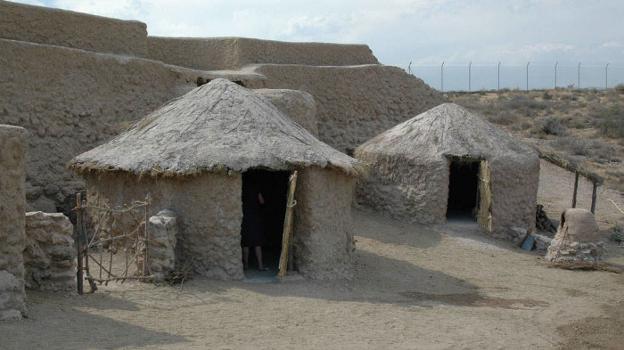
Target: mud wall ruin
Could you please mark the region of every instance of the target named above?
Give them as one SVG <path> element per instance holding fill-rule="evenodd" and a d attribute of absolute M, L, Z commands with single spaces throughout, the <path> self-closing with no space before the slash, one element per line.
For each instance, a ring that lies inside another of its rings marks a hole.
<path fill-rule="evenodd" d="M 25 196 L 24 191 L 25 173 L 24 169 L 26 144 L 26 130 L 19 127 L 0 125 L 0 320 L 20 319 L 25 311 L 24 296 L 24 265 L 22 253 L 25 245 Z"/>
<path fill-rule="evenodd" d="M 264 63 L 314 65 L 319 66 L 334 66 L 368 64 L 375 64 L 379 63 L 367 45 L 347 44 L 312 43 L 298 43 L 234 37 L 216 38 L 185 38 L 153 37 L 147 38 L 149 58 L 180 66 L 206 70 L 218 70 L 237 69 L 250 64 Z"/>
<path fill-rule="evenodd" d="M 75 48 L 93 51 L 143 57 L 147 56 L 147 29 L 145 24 L 137 21 L 128 21 L 36 6 L 24 5 L 0 0 L 0 37 L 8 39 Z"/>
<path fill-rule="evenodd" d="M 304 128 L 314 136 L 318 138 L 318 122 L 316 118 L 316 104 L 313 96 L 308 93 L 303 91 L 283 89 L 257 89 L 254 92 L 269 99 L 270 102 L 279 110 Z"/>
<path fill-rule="evenodd" d="M 242 80 L 247 87 L 305 90 L 316 99 L 319 138 L 340 150 L 347 151 L 380 132 L 440 102 L 442 97 L 419 80 L 397 68 L 380 65 L 368 46 L 313 43 L 291 43 L 241 38 L 190 39 L 146 37 L 145 23 L 125 21 L 72 12 L 0 1 L 0 122 L 24 126 L 33 136 L 28 141 L 32 152 L 27 161 L 27 210 L 40 210 L 46 212 L 67 211 L 73 203 L 71 196 L 84 187 L 84 182 L 64 169 L 66 162 L 74 156 L 108 140 L 135 121 L 168 101 L 194 88 L 198 77 L 211 79 L 221 77 L 232 80 Z M 307 103 L 278 103 L 274 93 L 264 93 L 278 104 L 278 108 L 305 112 Z M 310 131 L 315 130 L 311 116 L 308 112 L 302 119 L 296 111 L 297 121 Z M 242 68 L 240 71 L 203 71 L 187 67 L 206 69 Z M 266 62 L 279 64 L 264 64 L 256 67 L 248 64 Z M 133 56 L 145 56 L 166 62 L 138 58 Z M 294 94 L 283 92 L 287 101 Z M 263 83 L 264 74 L 269 74 L 269 79 Z"/>
<path fill-rule="evenodd" d="M 73 232 L 73 226 L 69 219 L 61 213 L 27 212 L 26 217 L 26 243 L 24 253 L 25 279 L 26 288 L 35 290 L 54 291 L 76 291 L 76 250 L 72 236 Z"/>
<path fill-rule="evenodd" d="M 65 164 L 74 156 L 106 141 L 138 119 L 169 100 L 194 88 L 196 75 L 188 72 L 172 70 L 160 63 L 141 59 L 94 53 L 79 50 L 0 39 L 0 122 L 23 126 L 33 134 L 28 140 L 29 154 L 27 162 L 27 196 L 31 210 L 54 212 L 68 202 L 69 196 L 84 187 L 83 182 L 65 170 Z"/>
<path fill-rule="evenodd" d="M 311 94 L 316 101 L 319 137 L 322 141 L 343 152 L 349 152 L 362 143 L 382 132 L 443 102 L 442 95 L 429 87 L 421 80 L 406 73 L 401 68 L 379 65 L 348 66 L 342 67 L 326 67 L 295 65 L 281 65 L 267 64 L 254 67 L 256 72 L 264 75 L 267 79 L 245 82 L 246 86 L 252 88 L 291 89 L 305 91 Z"/>

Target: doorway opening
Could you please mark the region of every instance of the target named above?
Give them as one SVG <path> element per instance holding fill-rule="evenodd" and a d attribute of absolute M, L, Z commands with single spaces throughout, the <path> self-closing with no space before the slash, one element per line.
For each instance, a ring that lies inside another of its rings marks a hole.
<path fill-rule="evenodd" d="M 476 220 L 479 208 L 479 184 L 480 160 L 460 157 L 451 157 L 449 160 L 449 189 L 447 207 L 447 219 L 467 219 Z"/>
<path fill-rule="evenodd" d="M 290 171 L 273 171 L 254 169 L 242 173 L 242 202 L 243 216 L 241 228 L 241 244 L 243 248 L 243 264 L 245 260 L 246 251 L 248 251 L 247 260 L 248 264 L 246 273 L 260 273 L 264 275 L 275 275 L 278 270 L 282 244 L 282 237 L 285 211 L 286 207 L 289 176 Z M 261 247 L 262 262 L 267 271 L 259 271 L 258 255 L 256 247 Z"/>

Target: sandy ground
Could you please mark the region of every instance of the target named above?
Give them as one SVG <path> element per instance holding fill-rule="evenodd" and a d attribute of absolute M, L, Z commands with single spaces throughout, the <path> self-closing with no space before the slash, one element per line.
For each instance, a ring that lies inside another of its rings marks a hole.
<path fill-rule="evenodd" d="M 506 242 L 493 240 L 483 235 L 474 223 L 456 222 L 433 227 L 407 225 L 364 210 L 354 212 L 357 247 L 354 278 L 350 280 L 328 281 L 310 281 L 294 278 L 278 283 L 227 282 L 196 279 L 186 282 L 182 287 L 158 286 L 138 283 L 112 284 L 92 295 L 70 296 L 29 292 L 29 318 L 18 323 L 0 323 L 0 349 L 264 349 L 282 348 L 315 349 L 378 349 L 384 347 L 395 349 L 573 349 L 581 348 L 620 349 L 624 341 L 624 276 L 607 272 L 570 271 L 548 268 L 538 255 L 523 251 Z M 566 184 L 556 170 L 543 167 L 541 199 L 547 189 L 565 195 L 565 191 L 554 190 Z M 624 249 L 610 245 L 610 260 L 621 261 Z M 565 198 L 547 203 L 554 212 L 556 205 L 564 205 Z"/>

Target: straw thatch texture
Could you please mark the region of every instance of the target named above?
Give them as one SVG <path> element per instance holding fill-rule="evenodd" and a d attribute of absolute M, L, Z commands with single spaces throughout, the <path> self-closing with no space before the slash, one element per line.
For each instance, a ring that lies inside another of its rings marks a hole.
<path fill-rule="evenodd" d="M 163 175 L 167 176 L 190 175 L 205 172 L 230 170 L 241 172 L 251 168 L 287 169 L 300 166 L 312 166 L 336 168 L 348 174 L 356 174 L 358 166 L 356 160 L 335 150 L 317 139 L 302 127 L 292 121 L 269 102 L 252 91 L 223 79 L 217 79 L 192 91 L 157 110 L 141 120 L 128 130 L 109 142 L 80 155 L 70 162 L 70 167 L 79 172 L 96 171 L 122 171 L 136 174 Z"/>
<path fill-rule="evenodd" d="M 534 227 L 537 189 L 539 174 L 539 158 L 532 148 L 516 140 L 506 132 L 497 128 L 480 117 L 455 104 L 446 103 L 438 106 L 394 127 L 370 140 L 356 149 L 355 157 L 368 163 L 371 167 L 368 179 L 358 183 L 358 201 L 398 217 L 422 223 L 438 223 L 445 222 L 449 189 L 449 157 L 461 157 L 485 161 L 490 171 L 491 187 L 491 233 L 496 236 L 506 237 L 518 242 L 525 237 L 518 234 L 518 227 L 526 232 Z"/>

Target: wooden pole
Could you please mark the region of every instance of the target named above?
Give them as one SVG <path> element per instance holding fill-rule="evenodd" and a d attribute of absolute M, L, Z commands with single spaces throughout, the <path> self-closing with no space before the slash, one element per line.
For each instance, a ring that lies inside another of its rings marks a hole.
<path fill-rule="evenodd" d="M 575 179 L 573 193 L 572 204 L 572 208 L 576 208 L 577 198 L 578 187 L 579 179 L 579 173 L 577 172 L 575 172 Z"/>
<path fill-rule="evenodd" d="M 291 234 L 293 223 L 293 209 L 296 204 L 294 197 L 297 179 L 297 171 L 294 171 L 290 178 L 287 200 L 287 205 L 284 222 L 282 240 L 282 246 L 279 265 L 278 277 L 283 278 L 286 274 L 288 266 L 288 260 Z"/>
<path fill-rule="evenodd" d="M 97 286 L 95 282 L 90 273 L 89 264 L 89 240 L 87 236 L 87 231 L 86 222 L 84 219 L 85 211 L 87 207 L 86 200 L 82 198 L 79 193 L 76 198 L 80 200 L 80 209 L 81 207 L 80 214 L 81 212 L 80 229 L 81 253 L 84 261 L 84 264 L 81 270 L 86 271 L 86 275 L 84 276 L 87 280 L 89 284 L 90 288 L 90 293 L 94 293 L 97 289 Z"/>
<path fill-rule="evenodd" d="M 150 196 L 151 195 L 147 194 L 145 199 L 144 216 L 144 248 L 145 250 L 143 258 L 143 276 L 147 276 L 150 275 L 150 269 L 148 261 L 149 257 L 149 243 L 148 220 L 148 216 L 149 208 Z"/>
<path fill-rule="evenodd" d="M 84 279 L 83 272 L 82 242 L 82 221 L 81 194 L 77 192 L 76 197 L 76 225 L 75 236 L 76 240 L 75 243 L 77 254 L 77 271 L 76 275 L 77 281 L 77 291 L 80 296 L 84 293 L 84 287 L 83 283 Z"/>
<path fill-rule="evenodd" d="M 592 198 L 591 207 L 591 211 L 594 215 L 595 213 L 597 197 L 597 189 L 598 185 L 594 182 L 593 183 Z"/>

